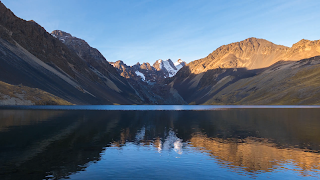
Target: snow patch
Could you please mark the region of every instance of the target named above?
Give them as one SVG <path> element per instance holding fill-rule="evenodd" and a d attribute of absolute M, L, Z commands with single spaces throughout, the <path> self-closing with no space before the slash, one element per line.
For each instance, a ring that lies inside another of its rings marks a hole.
<path fill-rule="evenodd" d="M 136 75 L 141 77 L 142 80 L 145 81 L 145 78 L 144 74 L 138 71 L 135 71 Z"/>
<path fill-rule="evenodd" d="M 168 60 L 162 61 L 161 66 L 162 64 L 161 69 L 163 68 L 166 69 L 169 74 L 169 77 L 172 77 L 176 74 L 177 70 L 175 66 L 172 66 L 173 63 L 172 62 L 170 59 L 166 59 Z"/>
<path fill-rule="evenodd" d="M 168 76 L 171 77 L 175 76 L 178 71 L 183 67 L 185 63 L 180 59 L 176 62 L 174 63 L 170 60 L 172 59 L 162 60 L 160 59 L 156 62 L 159 63 L 159 68 L 167 71 L 168 72 Z"/>

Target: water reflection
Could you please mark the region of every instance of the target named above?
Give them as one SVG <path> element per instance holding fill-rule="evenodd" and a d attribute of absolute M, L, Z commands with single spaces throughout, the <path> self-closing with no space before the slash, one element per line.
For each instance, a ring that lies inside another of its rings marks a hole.
<path fill-rule="evenodd" d="M 231 110 L 207 111 L 57 111 L 35 110 L 0 110 L 0 179 L 57 179 L 69 177 L 73 178 L 79 173 L 83 179 L 87 179 L 86 173 L 95 172 L 96 176 L 115 178 L 124 177 L 130 177 L 132 173 L 144 169 L 145 177 L 162 172 L 166 168 L 167 176 L 173 178 L 173 173 L 178 173 L 177 178 L 185 177 L 190 178 L 197 176 L 204 177 L 214 177 L 228 174 L 233 178 L 240 178 L 239 174 L 244 173 L 248 175 L 261 175 L 282 172 L 298 172 L 299 177 L 317 177 L 320 169 L 320 123 L 319 119 L 320 113 L 317 109 L 229 109 Z M 112 164 L 107 171 L 92 168 L 102 163 Z M 222 172 L 221 168 L 229 170 L 236 173 L 213 174 L 214 170 Z M 130 163 L 131 169 L 124 170 L 124 164 Z M 166 178 L 162 173 L 162 178 Z"/>
<path fill-rule="evenodd" d="M 283 168 L 284 164 L 290 163 L 294 166 L 293 169 L 298 170 L 302 176 L 313 175 L 307 172 L 312 172 L 317 173 L 320 169 L 320 156 L 318 153 L 306 152 L 301 149 L 282 149 L 278 148 L 274 143 L 271 143 L 266 139 L 249 137 L 241 140 L 237 139 L 228 139 L 226 140 L 218 138 L 209 138 L 205 135 L 197 134 L 192 137 L 190 141 L 192 146 L 197 147 L 202 151 L 208 152 L 212 157 L 219 160 L 219 162 L 226 165 L 231 168 L 242 167 L 244 171 L 255 173 L 266 172 L 270 172 L 278 168 Z"/>

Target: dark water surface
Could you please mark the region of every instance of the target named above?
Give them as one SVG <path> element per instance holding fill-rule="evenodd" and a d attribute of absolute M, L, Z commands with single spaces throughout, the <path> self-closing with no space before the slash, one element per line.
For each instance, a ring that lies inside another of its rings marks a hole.
<path fill-rule="evenodd" d="M 206 106 L 202 109 L 196 106 L 195 111 L 191 111 L 190 106 L 177 109 L 177 106 L 170 106 L 173 110 L 187 110 L 185 111 L 173 111 L 154 106 L 131 106 L 135 111 L 129 111 L 127 106 L 123 106 L 127 111 L 115 110 L 101 106 L 98 108 L 89 110 L 92 106 L 86 108 L 62 110 L 61 106 L 55 110 L 42 108 L 30 109 L 26 106 L 10 109 L 14 107 L 1 107 L 0 112 L 0 179 L 138 179 L 282 179 L 320 179 L 320 109 L 313 106 L 309 107 L 267 107 L 253 108 Z"/>

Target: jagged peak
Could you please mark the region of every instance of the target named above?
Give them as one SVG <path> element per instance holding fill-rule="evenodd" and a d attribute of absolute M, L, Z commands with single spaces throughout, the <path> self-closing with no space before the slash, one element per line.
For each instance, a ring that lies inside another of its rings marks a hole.
<path fill-rule="evenodd" d="M 176 66 L 181 65 L 183 66 L 187 63 L 184 61 L 179 58 L 174 64 Z"/>
<path fill-rule="evenodd" d="M 267 40 L 260 38 L 252 37 L 250 37 L 242 41 L 262 41 L 260 40 L 264 41 L 268 41 Z"/>
<path fill-rule="evenodd" d="M 72 37 L 72 35 L 71 34 L 61 30 L 55 30 L 50 33 L 52 34 L 59 37 L 60 36 L 68 37 Z"/>
<path fill-rule="evenodd" d="M 177 63 L 182 63 L 186 61 L 184 61 L 179 58 L 176 62 Z"/>
<path fill-rule="evenodd" d="M 248 38 L 242 41 L 238 42 L 235 43 L 241 43 L 239 44 L 244 45 L 249 43 L 253 44 L 251 43 L 257 43 L 261 44 L 265 43 L 270 44 L 275 44 L 265 39 L 253 37 L 249 37 L 251 38 Z"/>
<path fill-rule="evenodd" d="M 153 64 L 159 63 L 159 64 L 165 61 L 169 61 L 170 62 L 171 61 L 172 63 L 172 60 L 170 58 L 165 60 L 159 59 Z"/>
<path fill-rule="evenodd" d="M 313 41 L 305 39 L 302 39 L 296 43 L 292 45 L 293 49 L 295 47 L 303 46 L 312 42 L 316 42 L 317 41 Z"/>
<path fill-rule="evenodd" d="M 112 63 L 111 61 L 110 64 L 117 65 L 121 65 L 128 66 L 121 60 L 117 60 L 117 61 Z"/>
<path fill-rule="evenodd" d="M 288 48 L 288 47 L 281 45 L 277 45 L 267 40 L 259 38 L 251 37 L 244 40 L 238 42 L 234 42 L 226 45 L 223 45 L 219 47 L 210 54 L 209 55 L 220 53 L 222 50 L 225 54 L 226 53 L 235 48 L 240 48 L 242 49 L 243 47 L 250 46 L 254 48 L 258 48 L 260 46 L 277 46 L 281 47 Z"/>
<path fill-rule="evenodd" d="M 114 63 L 118 63 L 125 64 L 122 60 L 118 60 Z"/>
<path fill-rule="evenodd" d="M 145 62 L 140 65 L 151 65 L 147 62 Z"/>

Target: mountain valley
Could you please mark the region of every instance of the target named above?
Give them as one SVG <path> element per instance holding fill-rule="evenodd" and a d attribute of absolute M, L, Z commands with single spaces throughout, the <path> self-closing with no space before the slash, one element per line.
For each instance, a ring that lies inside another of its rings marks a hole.
<path fill-rule="evenodd" d="M 275 105 L 281 105 L 320 104 L 320 73 L 320 40 L 311 41 L 303 39 L 289 47 L 278 45 L 263 39 L 251 38 L 219 47 L 206 57 L 187 63 L 180 59 L 174 63 L 171 59 L 155 61 L 153 65 L 147 62 L 131 66 L 127 65 L 121 60 L 114 62 L 108 62 L 104 56 L 96 49 L 92 47 L 84 40 L 73 36 L 69 33 L 59 30 L 49 33 L 42 27 L 34 21 L 26 21 L 16 16 L 0 2 L 0 105 L 43 105 L 56 104 L 60 105 L 105 104 L 208 104 L 223 105 L 227 104 L 244 105 L 266 104 Z"/>

